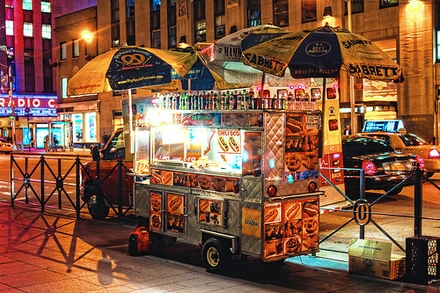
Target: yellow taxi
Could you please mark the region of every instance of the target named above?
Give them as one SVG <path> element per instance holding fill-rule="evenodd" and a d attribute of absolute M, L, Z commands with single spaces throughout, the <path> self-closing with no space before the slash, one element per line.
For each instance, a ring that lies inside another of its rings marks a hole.
<path fill-rule="evenodd" d="M 408 153 L 418 155 L 424 159 L 425 167 L 427 172 L 425 176 L 429 177 L 433 176 L 435 172 L 440 172 L 440 147 L 429 143 L 427 141 L 415 134 L 407 132 L 403 127 L 403 122 L 400 120 L 387 120 L 385 121 L 366 121 L 362 131 L 357 135 L 373 137 L 384 140 L 396 151 L 404 153 Z"/>

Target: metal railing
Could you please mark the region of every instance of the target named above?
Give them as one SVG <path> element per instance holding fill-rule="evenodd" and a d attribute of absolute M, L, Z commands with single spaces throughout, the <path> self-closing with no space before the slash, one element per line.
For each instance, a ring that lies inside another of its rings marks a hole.
<path fill-rule="evenodd" d="M 343 209 L 334 210 L 335 212 L 352 213 L 352 216 L 345 222 L 331 232 L 320 240 L 320 244 L 330 239 L 343 229 L 347 227 L 350 223 L 355 222 L 359 228 L 359 238 L 364 239 L 366 235 L 365 229 L 367 225 L 372 225 L 376 228 L 388 239 L 398 247 L 401 251 L 406 252 L 402 244 L 397 240 L 381 226 L 380 222 L 375 219 L 376 217 L 383 216 L 403 218 L 411 218 L 414 220 L 413 225 L 413 234 L 407 237 L 422 236 L 422 224 L 423 220 L 430 220 L 439 221 L 440 218 L 432 217 L 424 217 L 422 211 L 423 203 L 422 199 L 423 183 L 428 182 L 434 186 L 439 191 L 440 187 L 432 180 L 425 176 L 424 172 L 417 167 L 410 175 L 385 193 L 377 196 L 374 200 L 370 202 L 366 199 L 365 186 L 365 175 L 363 170 L 344 168 L 338 168 L 338 170 L 355 170 L 359 172 L 359 198 L 354 200 L 326 177 L 321 172 L 320 176 L 347 200 L 351 204 Z M 374 211 L 374 206 L 384 200 L 387 196 L 392 195 L 395 190 L 400 190 L 409 181 L 414 182 L 414 201 L 413 214 L 403 214 L 378 212 Z"/>
<path fill-rule="evenodd" d="M 119 220 L 127 216 L 133 207 L 131 202 L 125 206 L 123 203 L 128 201 L 123 199 L 123 194 L 131 194 L 132 192 L 123 189 L 123 174 L 130 173 L 127 167 L 122 160 L 112 162 L 113 165 L 105 177 L 102 177 L 100 170 L 101 160 L 94 161 L 96 164 L 96 173 L 91 171 L 85 166 L 85 162 L 90 161 L 91 157 L 82 157 L 79 155 L 61 155 L 22 153 L 11 153 L 10 158 L 10 191 L 11 205 L 14 205 L 18 201 L 35 206 L 38 206 L 41 212 L 45 212 L 46 208 L 70 209 L 74 211 L 77 218 L 81 218 L 81 211 L 88 204 L 81 199 L 81 189 L 89 187 L 96 189 L 96 193 L 101 199 L 114 213 Z M 111 185 L 111 189 L 117 194 L 117 199 L 111 198 L 104 192 L 103 185 Z M 116 186 L 112 186 L 114 181 L 110 182 L 111 178 L 117 176 Z M 83 186 L 83 179 L 87 179 L 87 184 Z"/>

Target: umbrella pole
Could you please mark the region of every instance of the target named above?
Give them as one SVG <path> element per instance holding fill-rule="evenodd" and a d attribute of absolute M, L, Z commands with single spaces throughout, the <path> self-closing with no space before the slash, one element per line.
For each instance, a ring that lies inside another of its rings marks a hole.
<path fill-rule="evenodd" d="M 134 145 L 133 126 L 133 118 L 132 99 L 132 94 L 131 89 L 128 89 L 129 108 L 129 126 L 130 144 L 130 153 L 133 154 L 134 152 Z"/>
<path fill-rule="evenodd" d="M 262 77 L 261 85 L 260 98 L 263 99 L 264 88 L 265 80 L 265 76 L 266 76 L 265 72 L 263 72 Z"/>
<path fill-rule="evenodd" d="M 320 141 L 319 156 L 317 157 L 322 158 L 323 158 L 324 150 L 325 137 L 324 136 L 325 131 L 324 130 L 325 124 L 325 120 L 329 118 L 327 117 L 326 112 L 326 87 L 326 79 L 324 76 L 323 81 L 323 85 L 322 102 L 322 106 L 321 113 L 322 111 L 322 116 L 321 121 L 322 119 L 320 134 Z"/>

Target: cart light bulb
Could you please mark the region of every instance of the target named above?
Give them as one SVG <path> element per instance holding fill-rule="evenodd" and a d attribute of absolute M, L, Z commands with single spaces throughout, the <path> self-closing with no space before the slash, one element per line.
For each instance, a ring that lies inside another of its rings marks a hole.
<path fill-rule="evenodd" d="M 248 151 L 244 150 L 242 155 L 242 159 L 243 163 L 244 163 L 248 162 L 249 158 L 249 154 Z"/>
<path fill-rule="evenodd" d="M 291 174 L 290 173 L 287 177 L 287 181 L 290 185 L 291 184 L 294 182 L 294 176 Z"/>
<path fill-rule="evenodd" d="M 257 90 L 260 91 L 261 91 L 262 87 L 259 85 L 258 87 L 257 85 Z"/>
<path fill-rule="evenodd" d="M 274 159 L 270 159 L 269 162 L 269 166 L 272 170 L 275 166 L 275 160 Z"/>
<path fill-rule="evenodd" d="M 276 196 L 277 192 L 277 188 L 273 185 L 270 185 L 267 189 L 267 193 L 269 197 L 273 197 Z"/>
<path fill-rule="evenodd" d="M 290 85 L 289 87 L 290 89 L 294 89 L 294 85 Z"/>
<path fill-rule="evenodd" d="M 317 190 L 317 186 L 316 182 L 312 181 L 308 184 L 308 188 L 309 192 L 315 192 Z"/>

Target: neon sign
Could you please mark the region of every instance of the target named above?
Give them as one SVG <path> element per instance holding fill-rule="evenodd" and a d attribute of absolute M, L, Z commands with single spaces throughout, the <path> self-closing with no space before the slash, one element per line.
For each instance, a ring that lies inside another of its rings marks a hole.
<path fill-rule="evenodd" d="M 20 116 L 25 117 L 27 113 L 30 117 L 57 117 L 58 115 L 56 109 L 57 96 L 37 96 L 35 95 L 31 96 L 17 95 L 13 97 L 13 101 L 15 106 L 14 110 L 15 116 Z M 0 117 L 10 116 L 12 113 L 9 96 L 4 95 L 0 95 Z M 28 110 L 26 113 L 26 108 Z"/>

